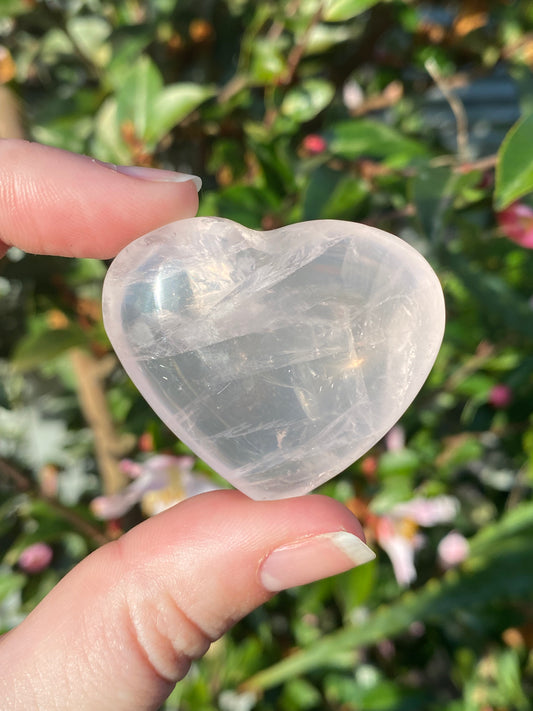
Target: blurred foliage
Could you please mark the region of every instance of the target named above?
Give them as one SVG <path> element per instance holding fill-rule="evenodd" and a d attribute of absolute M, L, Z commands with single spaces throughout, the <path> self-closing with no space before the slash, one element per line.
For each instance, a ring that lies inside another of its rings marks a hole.
<path fill-rule="evenodd" d="M 533 206 L 533 1 L 464 0 L 460 2 L 401 0 L 117 0 L 3 0 L 0 4 L 0 81 L 10 92 L 0 95 L 0 127 L 12 100 L 24 123 L 16 128 L 32 139 L 116 163 L 172 168 L 204 177 L 200 214 L 224 216 L 254 228 L 269 229 L 304 219 L 333 218 L 361 221 L 398 234 L 429 258 L 442 281 L 449 319 L 442 351 L 427 384 L 400 424 L 406 443 L 395 447 L 383 442 L 322 490 L 350 505 L 365 524 L 370 544 L 377 546 L 379 519 L 398 503 L 416 496 L 453 495 L 461 505 L 456 521 L 424 531 L 424 546 L 416 552 L 417 580 L 406 593 L 400 589 L 386 554 L 359 570 L 281 595 L 237 625 L 176 688 L 164 708 L 281 711 L 316 709 L 487 711 L 491 709 L 530 709 L 533 696 L 532 536 L 533 430 L 533 251 L 525 247 L 533 222 L 519 219 L 512 235 L 498 225 L 498 211 L 517 201 Z M 99 303 L 105 263 L 39 257 L 11 250 L 0 266 L 0 629 L 11 629 L 85 553 L 139 520 L 139 512 L 105 527 L 94 519 L 88 504 L 97 493 L 118 487 L 117 462 L 122 453 L 140 459 L 149 451 L 187 453 L 161 425 L 113 360 L 102 325 Z M 468 539 L 471 553 L 460 567 L 445 572 L 437 554 L 438 542 L 452 527 Z M 24 572 L 18 562 L 21 551 L 37 541 L 52 547 L 53 563 L 40 573 Z M 96 412 L 108 434 L 100 441 L 90 415 Z M 121 449 L 105 449 L 110 440 L 121 442 Z"/>

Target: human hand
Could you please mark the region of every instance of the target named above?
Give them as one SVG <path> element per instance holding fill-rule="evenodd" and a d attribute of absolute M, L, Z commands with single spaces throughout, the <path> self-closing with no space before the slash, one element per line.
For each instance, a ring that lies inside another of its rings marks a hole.
<path fill-rule="evenodd" d="M 22 624 L 0 639 L 0 695 L 4 711 L 27 708 L 65 711 L 157 709 L 178 681 L 186 674 L 192 660 L 204 655 L 210 643 L 222 635 L 231 625 L 280 590 L 336 574 L 374 558 L 364 543 L 361 527 L 351 513 L 338 502 L 322 496 L 309 496 L 274 502 L 255 502 L 236 491 L 217 491 L 192 498 L 141 524 L 116 541 L 98 549 L 68 574 Z M 194 183 L 176 174 L 161 172 L 126 174 L 85 157 L 22 141 L 0 140 L 0 252 L 12 244 L 30 252 L 82 257 L 110 258 L 134 238 L 173 220 L 195 216 L 198 195 Z"/>

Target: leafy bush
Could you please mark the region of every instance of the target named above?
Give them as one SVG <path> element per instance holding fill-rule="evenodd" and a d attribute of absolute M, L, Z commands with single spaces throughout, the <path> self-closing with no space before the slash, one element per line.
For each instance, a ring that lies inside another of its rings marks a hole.
<path fill-rule="evenodd" d="M 50 0 L 43 2 L 3 0 L 0 13 L 0 122 L 30 138 L 115 163 L 173 168 L 204 176 L 200 214 L 232 218 L 250 227 L 268 229 L 300 220 L 335 218 L 365 222 L 396 233 L 419 249 L 435 267 L 446 294 L 448 323 L 441 354 L 424 389 L 400 423 L 383 442 L 322 490 L 346 503 L 363 520 L 370 544 L 382 549 L 375 563 L 336 578 L 282 594 L 238 625 L 177 687 L 166 709 L 445 709 L 449 711 L 532 708 L 533 672 L 531 651 L 533 426 L 530 403 L 533 399 L 533 120 L 531 100 L 533 4 L 470 0 L 459 3 L 358 0 L 152 0 Z M 70 568 L 90 550 L 140 519 L 139 508 L 104 526 L 89 506 L 98 493 L 115 491 L 126 482 L 119 461 L 127 455 L 139 463 L 156 453 L 189 454 L 154 417 L 114 360 L 102 326 L 99 303 L 105 263 L 43 258 L 11 251 L 1 264 L 0 417 L 0 628 L 12 628 Z M 400 537 L 408 560 L 395 560 L 389 543 Z M 435 502 L 448 506 L 449 516 L 436 515 Z M 414 558 L 416 575 L 400 572 Z M 14 96 L 24 118 L 19 124 Z M 197 468 L 214 477 L 200 461 Z"/>

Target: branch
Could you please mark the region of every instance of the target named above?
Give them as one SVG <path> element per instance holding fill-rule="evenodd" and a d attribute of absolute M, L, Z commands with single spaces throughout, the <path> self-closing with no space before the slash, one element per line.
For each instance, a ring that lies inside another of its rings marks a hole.
<path fill-rule="evenodd" d="M 468 120 L 465 108 L 462 102 L 450 87 L 445 79 L 440 73 L 436 62 L 432 59 L 428 59 L 425 63 L 426 69 L 433 80 L 447 101 L 454 115 L 457 128 L 457 150 L 459 161 L 464 162 L 468 160 L 469 154 Z"/>
<path fill-rule="evenodd" d="M 82 517 L 75 511 L 63 505 L 56 499 L 42 494 L 25 474 L 6 460 L 0 457 L 0 475 L 13 483 L 17 490 L 25 494 L 33 499 L 45 502 L 51 509 L 70 524 L 77 531 L 90 540 L 98 547 L 109 542 L 114 539 L 109 537 L 97 527 Z"/>
<path fill-rule="evenodd" d="M 281 83 L 286 86 L 292 84 L 298 68 L 306 49 L 313 29 L 319 21 L 322 15 L 322 5 L 320 5 L 318 9 L 311 18 L 301 37 L 295 46 L 290 51 L 287 61 L 287 74 L 282 78 Z"/>
<path fill-rule="evenodd" d="M 116 431 L 111 417 L 108 408 L 102 382 L 115 362 L 115 358 L 98 360 L 87 352 L 76 349 L 71 352 L 71 360 L 77 381 L 77 389 L 81 410 L 93 433 L 96 455 L 103 484 L 104 493 L 108 495 L 121 490 L 126 484 L 126 476 L 120 471 L 117 459 L 127 453 L 133 446 L 132 436 L 119 436 Z"/>

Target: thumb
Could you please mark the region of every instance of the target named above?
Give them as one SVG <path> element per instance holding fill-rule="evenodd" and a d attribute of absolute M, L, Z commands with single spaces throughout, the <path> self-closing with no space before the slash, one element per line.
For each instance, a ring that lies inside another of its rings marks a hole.
<path fill-rule="evenodd" d="M 87 710 L 157 709 L 179 679 L 187 673 L 191 660 L 204 654 L 212 641 L 221 636 L 232 624 L 282 589 L 338 573 L 375 557 L 362 540 L 361 526 L 342 504 L 321 496 L 308 496 L 281 501 L 255 502 L 234 491 L 220 491 L 194 497 L 133 529 L 119 540 L 97 550 L 68 575 L 19 627 L 8 634 L 0 646 L 0 694 L 5 709 L 68 709 Z"/>

